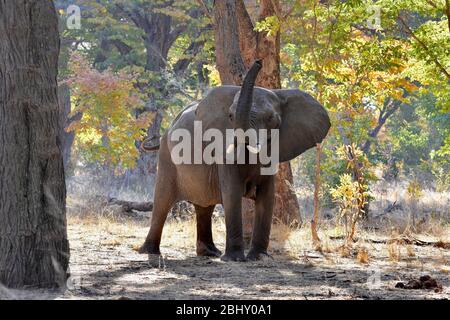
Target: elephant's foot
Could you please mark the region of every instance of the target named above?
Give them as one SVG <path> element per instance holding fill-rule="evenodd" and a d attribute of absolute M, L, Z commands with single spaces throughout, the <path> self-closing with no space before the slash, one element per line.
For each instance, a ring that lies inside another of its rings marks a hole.
<path fill-rule="evenodd" d="M 160 249 L 158 245 L 153 244 L 150 242 L 146 242 L 139 248 L 138 253 L 143 254 L 156 255 L 160 255 Z"/>
<path fill-rule="evenodd" d="M 255 261 L 271 259 L 272 261 L 274 258 L 272 256 L 267 253 L 267 251 L 255 250 L 251 249 L 247 255 L 247 259 L 250 261 Z"/>
<path fill-rule="evenodd" d="M 217 249 L 213 242 L 208 244 L 198 241 L 197 244 L 197 255 L 199 256 L 212 257 L 219 257 L 223 254 L 222 253 L 219 249 Z"/>
<path fill-rule="evenodd" d="M 243 251 L 234 251 L 230 252 L 226 252 L 221 258 L 221 260 L 226 262 L 231 261 L 243 262 L 247 260 L 246 259 Z"/>

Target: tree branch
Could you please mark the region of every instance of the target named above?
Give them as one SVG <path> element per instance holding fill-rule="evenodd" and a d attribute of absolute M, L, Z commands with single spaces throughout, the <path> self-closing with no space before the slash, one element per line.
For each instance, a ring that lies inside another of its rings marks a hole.
<path fill-rule="evenodd" d="M 109 198 L 108 200 L 108 204 L 117 205 L 122 206 L 122 209 L 126 212 L 130 212 L 134 210 L 142 212 L 149 212 L 153 211 L 153 202 L 135 202 L 119 200 L 114 198 Z"/>
<path fill-rule="evenodd" d="M 173 69 L 175 74 L 179 75 L 185 72 L 190 64 L 200 51 L 203 47 L 206 42 L 205 40 L 200 40 L 198 41 L 193 41 L 189 46 L 184 52 L 183 54 L 184 58 L 182 58 L 176 62 Z"/>
<path fill-rule="evenodd" d="M 450 74 L 445 68 L 439 61 L 437 58 L 431 51 L 428 47 L 420 38 L 416 36 L 412 30 L 407 24 L 401 16 L 398 16 L 398 18 L 401 23 L 404 27 L 406 31 L 428 54 L 431 58 L 435 64 L 447 78 L 449 81 L 450 79 Z"/>
<path fill-rule="evenodd" d="M 369 138 L 366 141 L 361 149 L 366 155 L 370 151 L 370 147 L 375 139 L 378 135 L 381 130 L 386 123 L 389 117 L 390 117 L 401 107 L 401 102 L 397 100 L 392 99 L 388 99 L 388 100 L 380 111 L 380 114 L 378 118 L 378 122 L 375 128 L 373 128 L 369 134 Z"/>
<path fill-rule="evenodd" d="M 209 8 L 207 7 L 206 3 L 202 0 L 197 0 L 197 2 L 201 7 L 206 15 L 210 18 L 213 23 L 214 19 Z"/>
<path fill-rule="evenodd" d="M 132 51 L 132 47 L 131 47 L 122 41 L 117 39 L 112 39 L 114 40 L 105 40 L 108 41 L 114 45 L 122 56 L 127 54 L 131 52 Z"/>
<path fill-rule="evenodd" d="M 143 18 L 136 10 L 130 11 L 123 6 L 122 4 L 116 3 L 115 6 L 122 12 L 138 27 L 144 29 L 145 24 L 143 20 Z"/>
<path fill-rule="evenodd" d="M 437 5 L 431 0 L 426 0 L 427 3 L 434 8 L 437 9 Z"/>

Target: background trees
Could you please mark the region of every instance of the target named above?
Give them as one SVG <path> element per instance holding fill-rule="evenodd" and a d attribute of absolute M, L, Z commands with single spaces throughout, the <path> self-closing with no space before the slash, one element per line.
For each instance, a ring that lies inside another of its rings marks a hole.
<path fill-rule="evenodd" d="M 381 169 L 385 174 L 378 178 L 389 178 L 403 176 L 422 176 L 423 182 L 437 180 L 448 180 L 448 174 L 444 178 L 442 173 L 448 171 L 448 159 L 443 161 L 439 155 L 447 152 L 447 132 L 439 125 L 440 121 L 448 122 L 447 98 L 449 83 L 446 73 L 450 66 L 448 59 L 450 33 L 448 27 L 447 3 L 443 1 L 420 1 L 413 4 L 409 1 L 379 1 L 372 3 L 360 1 L 296 1 L 285 23 L 281 23 L 283 41 L 282 52 L 282 72 L 286 75 L 284 85 L 298 85 L 317 97 L 332 114 L 334 127 L 324 147 L 325 158 L 322 163 L 324 191 L 338 184 L 339 175 L 345 172 L 345 165 L 337 158 L 336 148 L 343 144 L 347 145 L 354 144 L 369 157 L 371 169 Z M 431 109 L 435 117 L 436 131 L 427 125 Z M 311 168 L 313 156 L 306 156 Z M 397 147 L 405 152 L 400 156 Z M 432 167 L 440 167 L 437 172 Z"/>
<path fill-rule="evenodd" d="M 10 287 L 38 286 L 43 287 L 55 287 L 65 285 L 66 275 L 69 259 L 69 247 L 66 230 L 66 193 L 63 163 L 59 138 L 59 110 L 57 94 L 57 71 L 59 48 L 58 22 L 54 4 L 49 0 L 36 1 L 26 0 L 0 2 L 0 5 L 0 188 L 0 283 Z"/>
<path fill-rule="evenodd" d="M 200 15 L 200 9 L 193 5 L 193 1 L 101 1 L 81 0 L 76 2 L 83 10 L 83 27 L 79 30 L 70 30 L 64 29 L 63 34 L 69 55 L 75 51 L 84 55 L 90 63 L 90 67 L 102 71 L 109 69 L 113 72 L 124 72 L 135 77 L 133 84 L 140 94 L 143 104 L 134 106 L 134 114 L 137 119 L 144 113 L 150 113 L 153 119 L 146 131 L 145 137 L 156 142 L 159 138 L 164 120 L 164 115 L 171 106 L 179 106 L 188 99 L 193 100 L 197 96 L 189 89 L 195 86 L 195 91 L 203 86 L 205 79 L 202 60 L 194 61 L 206 41 L 201 31 L 208 30 Z M 137 175 L 144 176 L 156 173 L 156 154 L 140 154 L 137 163 Z M 59 1 L 60 12 L 67 17 L 67 1 Z M 142 139 L 137 139 L 138 146 Z"/>
<path fill-rule="evenodd" d="M 193 100 L 200 99 L 208 87 L 225 83 L 239 84 L 248 65 L 256 58 L 264 58 L 266 67 L 258 81 L 261 86 L 299 88 L 310 93 L 326 106 L 333 118 L 333 129 L 323 147 L 322 168 L 322 192 L 327 204 L 333 205 L 329 190 L 339 185 L 340 176 L 347 171 L 345 161 L 340 160 L 335 150 L 343 145 L 355 145 L 368 160 L 366 180 L 370 185 L 375 179 L 421 178 L 422 183 L 445 189 L 449 181 L 449 124 L 449 28 L 448 5 L 446 0 L 381 0 L 374 3 L 356 0 L 348 1 L 287 0 L 273 1 L 234 0 L 220 1 L 102 1 L 80 0 L 73 3 L 80 6 L 82 14 L 82 28 L 78 30 L 61 29 L 63 47 L 60 62 L 60 77 L 81 85 L 84 80 L 69 67 L 69 57 L 75 53 L 82 56 L 93 73 L 107 75 L 111 79 L 122 79 L 133 96 L 142 102 L 127 104 L 128 97 L 117 105 L 126 106 L 127 116 L 120 116 L 122 128 L 128 127 L 132 132 L 114 129 L 114 121 L 107 125 L 106 132 L 115 132 L 128 159 L 126 164 L 115 160 L 113 172 L 117 175 L 137 175 L 135 182 L 144 181 L 142 177 L 155 172 L 156 154 L 140 154 L 138 148 L 143 136 L 156 141 L 182 107 Z M 85 95 L 73 86 L 71 110 L 67 124 L 72 129 L 90 127 L 89 118 L 80 119 L 82 109 L 88 113 L 101 110 L 97 115 L 111 121 L 120 108 L 99 107 L 98 103 L 113 106 L 114 102 L 97 99 L 100 92 L 85 86 Z M 278 179 L 279 195 L 278 217 L 298 216 L 295 198 L 290 187 L 290 168 L 285 164 Z M 83 142 L 89 141 L 87 131 L 76 130 L 75 159 L 86 165 L 103 161 L 93 154 L 101 149 L 88 147 Z M 302 170 L 312 181 L 315 157 L 309 153 L 300 158 Z M 69 1 L 59 0 L 58 4 L 63 22 Z"/>

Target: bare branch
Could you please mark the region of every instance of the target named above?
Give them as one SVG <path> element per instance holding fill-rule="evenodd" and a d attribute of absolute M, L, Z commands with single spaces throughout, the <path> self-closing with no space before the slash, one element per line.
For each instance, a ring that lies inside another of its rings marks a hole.
<path fill-rule="evenodd" d="M 117 205 L 122 206 L 122 209 L 126 212 L 130 212 L 134 210 L 142 212 L 151 212 L 153 209 L 153 202 L 135 202 L 119 200 L 114 198 L 109 198 L 108 200 L 108 204 Z"/>
<path fill-rule="evenodd" d="M 437 5 L 431 0 L 426 0 L 427 3 L 434 8 L 437 8 Z"/>
<path fill-rule="evenodd" d="M 397 100 L 392 99 L 388 99 L 384 104 L 380 112 L 377 125 L 370 132 L 368 138 L 364 144 L 361 149 L 364 153 L 368 153 L 372 144 L 374 140 L 378 135 L 381 130 L 386 123 L 389 118 L 400 108 L 401 102 Z"/>
<path fill-rule="evenodd" d="M 197 2 L 202 8 L 205 14 L 209 17 L 212 22 L 214 21 L 214 19 L 211 13 L 211 12 L 204 1 L 202 0 L 197 0 Z"/>

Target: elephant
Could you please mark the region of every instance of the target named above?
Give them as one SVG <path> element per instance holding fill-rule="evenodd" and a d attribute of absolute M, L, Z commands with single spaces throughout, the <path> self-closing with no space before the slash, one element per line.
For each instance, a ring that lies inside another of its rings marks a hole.
<path fill-rule="evenodd" d="M 246 75 L 241 86 L 224 85 L 212 88 L 204 99 L 185 108 L 174 120 L 161 139 L 159 149 L 158 169 L 154 197 L 154 205 L 150 229 L 145 242 L 139 250 L 139 253 L 160 255 L 160 245 L 163 228 L 169 211 L 177 201 L 188 201 L 194 205 L 196 214 L 197 234 L 196 252 L 198 256 L 221 257 L 221 261 L 237 261 L 258 260 L 268 255 L 268 249 L 274 201 L 274 175 L 261 175 L 261 163 L 208 163 L 180 164 L 174 163 L 171 154 L 175 147 L 171 137 L 179 128 L 193 133 L 195 122 L 200 122 L 204 128 L 213 128 L 220 131 L 252 128 L 256 129 L 279 130 L 279 162 L 289 161 L 323 141 L 331 126 L 330 119 L 325 108 L 310 95 L 300 90 L 288 89 L 271 90 L 255 86 L 256 79 L 262 67 L 262 60 L 256 60 Z M 245 255 L 244 246 L 241 205 L 243 196 L 255 200 L 255 214 L 249 253 Z M 225 214 L 226 242 L 224 254 L 215 246 L 212 233 L 212 214 L 217 204 L 223 205 Z M 235 149 L 239 143 L 248 144 L 248 139 L 236 139 Z"/>

